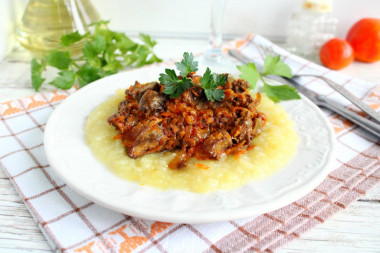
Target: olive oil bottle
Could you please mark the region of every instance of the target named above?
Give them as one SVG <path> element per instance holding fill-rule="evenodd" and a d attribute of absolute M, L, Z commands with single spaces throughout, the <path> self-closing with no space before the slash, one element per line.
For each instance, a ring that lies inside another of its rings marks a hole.
<path fill-rule="evenodd" d="M 99 15 L 89 0 L 29 0 L 26 7 L 17 29 L 17 38 L 21 45 L 28 49 L 35 55 L 40 55 L 47 51 L 60 47 L 60 42 L 61 36 L 72 32 L 77 31 L 81 34 L 86 33 L 89 29 L 88 24 L 99 21 Z M 83 42 L 79 42 L 72 45 L 70 49 L 72 55 L 79 55 L 83 46 Z"/>

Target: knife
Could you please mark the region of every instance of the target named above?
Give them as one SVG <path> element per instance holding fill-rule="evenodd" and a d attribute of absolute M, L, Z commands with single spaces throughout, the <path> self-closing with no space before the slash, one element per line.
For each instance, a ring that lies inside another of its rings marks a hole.
<path fill-rule="evenodd" d="M 327 98 L 326 96 L 320 95 L 311 90 L 306 88 L 298 83 L 294 79 L 279 76 L 272 75 L 266 78 L 277 81 L 284 84 L 287 84 L 295 88 L 306 97 L 310 99 L 314 104 L 327 108 L 348 119 L 356 124 L 360 126 L 364 129 L 378 137 L 380 137 L 380 125 L 375 123 L 371 121 L 366 118 L 360 116 L 354 112 L 347 109 L 341 105 Z M 230 50 L 229 53 L 230 55 L 245 64 L 251 61 L 247 58 L 241 54 L 234 50 Z M 261 73 L 263 67 L 262 65 L 255 62 L 256 67 Z"/>

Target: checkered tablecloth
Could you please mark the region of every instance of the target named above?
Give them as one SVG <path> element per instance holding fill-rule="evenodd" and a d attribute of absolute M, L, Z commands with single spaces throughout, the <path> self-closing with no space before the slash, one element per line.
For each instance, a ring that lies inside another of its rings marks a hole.
<path fill-rule="evenodd" d="M 43 134 L 47 119 L 56 106 L 75 90 L 37 94 L 33 96 L 0 104 L 0 166 L 5 170 L 54 250 L 65 252 L 212 252 L 273 251 L 291 240 L 299 238 L 302 234 L 325 221 L 335 213 L 346 208 L 349 204 L 361 197 L 380 180 L 380 152 L 379 139 L 330 111 L 324 110 L 335 130 L 338 142 L 338 154 L 334 165 L 335 169 L 319 186 L 307 195 L 293 203 L 280 209 L 255 217 L 218 223 L 194 225 L 166 223 L 136 218 L 111 211 L 96 204 L 82 197 L 73 191 L 56 176 L 46 160 L 43 144 Z M 380 89 L 373 84 L 342 75 L 290 54 L 259 36 L 250 36 L 246 39 L 237 41 L 232 45 L 254 61 L 263 61 L 262 50 L 257 49 L 264 46 L 271 46 L 292 68 L 294 73 L 309 73 L 320 74 L 335 81 L 349 90 L 376 110 L 380 111 Z M 355 107 L 323 83 L 313 78 L 305 78 L 301 81 L 307 87 L 331 98 L 356 111 Z"/>

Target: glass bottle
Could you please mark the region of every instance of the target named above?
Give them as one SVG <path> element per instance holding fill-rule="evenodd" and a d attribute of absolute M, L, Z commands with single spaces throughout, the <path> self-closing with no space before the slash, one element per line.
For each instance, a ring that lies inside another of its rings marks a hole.
<path fill-rule="evenodd" d="M 89 30 L 88 25 L 93 22 L 99 21 L 99 15 L 89 0 L 29 0 L 22 17 L 17 27 L 17 38 L 20 43 L 34 54 L 39 55 L 45 52 L 56 48 L 60 46 L 60 40 L 62 35 L 77 31 L 81 34 L 85 33 Z M 72 55 L 79 55 L 83 46 L 83 42 L 73 43 L 70 49 Z"/>
<path fill-rule="evenodd" d="M 292 15 L 291 19 L 288 25 L 287 38 L 287 49 L 291 52 L 314 61 L 318 61 L 319 50 L 323 44 L 335 36 L 338 23 L 337 19 L 331 15 L 331 13 L 333 6 L 333 0 L 304 0 L 301 11 Z"/>

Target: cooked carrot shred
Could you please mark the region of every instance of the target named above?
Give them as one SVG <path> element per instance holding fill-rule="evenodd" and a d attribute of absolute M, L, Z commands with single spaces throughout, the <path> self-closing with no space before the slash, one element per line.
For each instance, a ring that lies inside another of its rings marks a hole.
<path fill-rule="evenodd" d="M 121 139 L 122 135 L 121 133 L 118 134 L 113 137 L 113 140 Z"/>
<path fill-rule="evenodd" d="M 248 146 L 247 150 L 251 150 L 255 148 L 255 146 L 253 145 L 249 147 Z"/>
<path fill-rule="evenodd" d="M 210 168 L 209 166 L 199 163 L 194 164 L 199 168 L 202 169 L 206 170 Z"/>
<path fill-rule="evenodd" d="M 163 112 L 161 115 L 167 117 L 175 115 L 174 114 L 170 112 Z"/>
<path fill-rule="evenodd" d="M 193 78 L 193 82 L 197 84 L 200 84 L 200 80 L 201 76 L 194 76 Z"/>
<path fill-rule="evenodd" d="M 238 159 L 240 155 L 247 153 L 246 152 L 246 150 L 241 150 L 235 154 L 235 158 Z"/>

